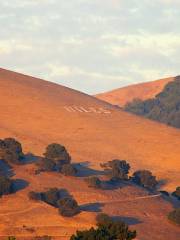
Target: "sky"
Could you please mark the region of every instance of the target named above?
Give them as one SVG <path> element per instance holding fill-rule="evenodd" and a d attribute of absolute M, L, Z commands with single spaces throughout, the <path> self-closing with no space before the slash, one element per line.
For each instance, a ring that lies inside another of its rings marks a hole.
<path fill-rule="evenodd" d="M 38 77 L 64 85 L 91 94 L 93 94 L 106 91 L 135 83 L 149 81 L 170 76 L 175 76 L 180 74 L 180 0 L 66 0 L 0 0 L 0 67 L 20 72 Z"/>

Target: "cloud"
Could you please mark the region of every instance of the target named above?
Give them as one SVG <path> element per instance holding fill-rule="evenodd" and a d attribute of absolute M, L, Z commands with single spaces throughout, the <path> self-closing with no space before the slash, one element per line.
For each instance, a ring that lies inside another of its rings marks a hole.
<path fill-rule="evenodd" d="M 14 70 L 20 70 L 24 73 L 37 76 L 90 93 L 99 92 L 136 82 L 152 80 L 158 78 L 179 74 L 180 50 L 180 2 L 175 0 L 160 0 L 154 1 L 144 0 L 140 1 L 136 0 L 71 0 L 67 1 L 49 0 L 2 0 L 0 3 L 0 23 L 2 27 L 0 34 L 0 64 L 2 67 Z"/>

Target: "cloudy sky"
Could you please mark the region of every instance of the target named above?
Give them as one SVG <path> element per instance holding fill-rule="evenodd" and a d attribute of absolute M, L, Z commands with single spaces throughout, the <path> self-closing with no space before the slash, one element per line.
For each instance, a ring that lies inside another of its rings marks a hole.
<path fill-rule="evenodd" d="M 91 94 L 105 91 L 134 83 L 152 80 L 180 74 L 180 0 L 66 0 L 0 0 L 0 67 L 18 71 L 62 84 Z"/>

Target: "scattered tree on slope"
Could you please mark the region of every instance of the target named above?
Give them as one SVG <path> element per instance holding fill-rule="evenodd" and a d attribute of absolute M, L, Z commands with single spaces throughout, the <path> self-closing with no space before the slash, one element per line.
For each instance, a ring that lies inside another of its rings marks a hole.
<path fill-rule="evenodd" d="M 101 168 L 102 166 L 105 170 L 108 176 L 109 175 L 111 179 L 112 180 L 128 180 L 128 174 L 130 169 L 130 165 L 124 160 L 120 160 L 116 159 L 111 161 L 110 161 L 104 164 L 101 164 Z"/>
<path fill-rule="evenodd" d="M 70 240 L 118 240 L 116 239 L 123 240 L 131 240 L 135 238 L 136 238 L 136 231 L 130 231 L 128 225 L 123 222 L 119 221 L 115 221 L 110 218 L 111 217 L 106 216 L 105 219 L 105 221 L 102 221 L 102 219 L 98 222 L 97 223 L 97 228 L 95 228 L 93 227 L 88 230 L 82 231 L 77 231 L 75 235 L 71 236 Z"/>
<path fill-rule="evenodd" d="M 13 181 L 10 179 L 4 176 L 0 176 L 0 197 L 5 194 L 9 194 L 13 192 Z"/>
<path fill-rule="evenodd" d="M 180 199 L 180 186 L 175 189 L 177 190 L 173 192 L 172 195 L 175 196 L 179 201 Z"/>
<path fill-rule="evenodd" d="M 1 159 L 5 161 L 9 164 L 17 164 L 21 163 L 21 162 L 24 157 L 24 155 L 22 149 L 21 143 L 20 143 L 16 140 L 12 138 L 5 138 L 4 140 L 0 140 L 0 159 Z"/>
<path fill-rule="evenodd" d="M 157 181 L 155 176 L 153 176 L 151 172 L 147 170 L 141 170 L 134 172 L 132 177 L 132 181 L 139 185 L 151 190 L 153 190 L 156 186 L 158 182 Z"/>
<path fill-rule="evenodd" d="M 169 213 L 168 218 L 170 221 L 176 224 L 180 225 L 180 208 L 178 208 Z"/>

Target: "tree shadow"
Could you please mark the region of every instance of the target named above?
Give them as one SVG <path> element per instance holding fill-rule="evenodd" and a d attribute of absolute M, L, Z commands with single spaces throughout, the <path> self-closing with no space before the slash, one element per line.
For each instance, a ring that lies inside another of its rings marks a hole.
<path fill-rule="evenodd" d="M 98 175 L 104 175 L 104 171 L 96 170 L 95 170 L 91 168 L 87 166 L 89 166 L 89 162 L 83 162 L 81 163 L 73 164 L 74 166 L 77 170 L 77 172 L 76 176 L 79 177 L 88 177 Z"/>
<path fill-rule="evenodd" d="M 8 177 L 11 177 L 15 175 L 13 169 L 9 164 L 2 160 L 0 160 L 0 175 Z"/>
<path fill-rule="evenodd" d="M 19 191 L 24 189 L 25 188 L 29 185 L 29 182 L 25 181 L 27 180 L 19 179 L 15 179 L 14 181 L 13 179 L 12 187 L 13 191 L 11 192 L 15 193 Z"/>
<path fill-rule="evenodd" d="M 130 217 L 120 216 L 112 216 L 112 219 L 115 221 L 121 221 L 129 225 L 134 225 L 142 223 L 142 221 L 134 217 Z"/>
<path fill-rule="evenodd" d="M 25 165 L 26 164 L 36 163 L 41 157 L 39 156 L 37 156 L 32 153 L 27 153 L 27 155 L 26 153 L 24 157 L 21 161 L 21 163 Z"/>
<path fill-rule="evenodd" d="M 110 180 L 108 182 L 108 180 L 106 181 L 102 181 L 102 187 L 100 187 L 104 190 L 114 190 L 123 188 L 131 185 L 131 182 L 123 180 L 114 181 Z"/>
<path fill-rule="evenodd" d="M 88 203 L 90 204 L 85 204 L 80 206 L 80 210 L 82 211 L 91 212 L 101 212 L 102 211 L 102 207 L 105 205 L 101 203 Z"/>
<path fill-rule="evenodd" d="M 175 197 L 171 195 L 168 196 L 164 194 L 165 195 L 161 195 L 162 198 L 167 201 L 175 208 L 180 208 L 180 201 Z"/>

